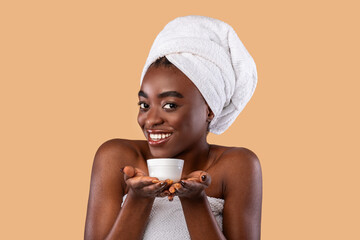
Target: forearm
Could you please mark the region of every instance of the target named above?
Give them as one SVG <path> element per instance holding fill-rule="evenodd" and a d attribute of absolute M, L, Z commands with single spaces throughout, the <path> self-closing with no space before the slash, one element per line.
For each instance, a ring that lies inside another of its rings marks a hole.
<path fill-rule="evenodd" d="M 115 222 L 110 232 L 106 238 L 106 240 L 119 239 L 125 240 L 126 239 L 142 239 L 152 207 L 155 198 L 137 198 L 130 193 L 129 193 L 125 201 Z"/>
<path fill-rule="evenodd" d="M 207 239 L 211 240 L 212 239 L 216 240 L 221 239 L 225 239 L 225 238 L 218 225 L 213 215 L 205 193 L 202 196 L 196 199 L 184 198 L 180 198 L 183 210 L 187 225 L 192 240 L 203 239 Z"/>

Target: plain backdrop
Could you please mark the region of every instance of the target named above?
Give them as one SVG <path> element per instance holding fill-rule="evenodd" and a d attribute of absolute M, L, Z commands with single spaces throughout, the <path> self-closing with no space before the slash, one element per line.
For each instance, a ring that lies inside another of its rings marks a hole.
<path fill-rule="evenodd" d="M 156 36 L 168 22 L 179 16 L 190 15 L 204 15 L 225 21 L 233 27 L 256 62 L 258 70 L 258 86 L 252 99 L 231 127 L 221 136 L 209 134 L 209 142 L 222 145 L 247 147 L 257 154 L 262 164 L 263 184 L 262 239 L 360 239 L 359 230 L 359 141 L 359 86 L 359 4 L 354 1 L 318 1 L 314 0 L 292 1 L 284 0 L 264 1 L 188 1 L 47 1 L 0 1 L 0 147 L 0 239 L 82 239 L 83 235 L 93 157 L 97 149 L 104 141 L 114 138 L 144 139 L 136 120 L 138 108 L 137 97 L 141 72 L 152 43 Z"/>

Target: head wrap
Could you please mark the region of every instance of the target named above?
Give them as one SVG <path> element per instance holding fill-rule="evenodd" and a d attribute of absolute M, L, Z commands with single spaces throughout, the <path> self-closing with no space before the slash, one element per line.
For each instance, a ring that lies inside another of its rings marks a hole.
<path fill-rule="evenodd" d="M 215 115 L 209 126 L 209 131 L 216 134 L 221 134 L 231 125 L 250 99 L 255 89 L 257 82 L 257 76 L 256 65 L 252 58 L 231 26 L 226 23 L 219 20 L 203 16 L 187 16 L 183 17 L 178 17 L 166 25 L 156 38 L 152 46 L 141 76 L 142 81 L 150 65 L 159 58 L 164 56 L 190 79 L 198 89 Z"/>

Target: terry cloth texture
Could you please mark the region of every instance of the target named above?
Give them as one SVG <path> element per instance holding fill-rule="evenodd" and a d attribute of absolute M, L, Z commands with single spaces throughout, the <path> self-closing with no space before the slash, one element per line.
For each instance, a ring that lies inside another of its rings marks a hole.
<path fill-rule="evenodd" d="M 187 16 L 177 18 L 166 25 L 156 38 L 152 46 L 141 75 L 141 83 L 150 65 L 159 58 L 164 56 L 190 79 L 200 91 L 215 116 L 211 122 L 209 128 L 210 132 L 217 134 L 221 134 L 232 124 L 248 102 L 253 94 L 257 83 L 257 73 L 255 63 L 232 27 L 223 21 L 203 16 Z"/>
<path fill-rule="evenodd" d="M 187 227 L 181 204 L 180 200 L 176 195 L 171 203 L 166 197 L 164 198 L 155 198 L 150 215 L 148 224 L 145 231 L 143 239 L 146 240 L 173 239 L 172 240 L 191 240 Z M 223 229 L 222 226 L 223 217 L 222 216 L 224 204 L 224 200 L 219 198 L 207 197 L 210 207 L 215 218 L 222 232 Z M 126 194 L 123 199 L 123 203 L 126 198 Z"/>

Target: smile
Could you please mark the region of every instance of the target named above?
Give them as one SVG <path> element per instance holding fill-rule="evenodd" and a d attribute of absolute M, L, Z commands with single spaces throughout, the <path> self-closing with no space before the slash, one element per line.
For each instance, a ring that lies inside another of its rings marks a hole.
<path fill-rule="evenodd" d="M 149 137 L 154 141 L 158 141 L 162 139 L 168 138 L 171 134 L 170 133 L 162 134 L 156 134 L 152 133 L 148 135 L 150 136 Z"/>
<path fill-rule="evenodd" d="M 166 142 L 172 134 L 173 133 L 149 133 L 148 131 L 148 140 L 149 144 L 154 145 Z"/>

